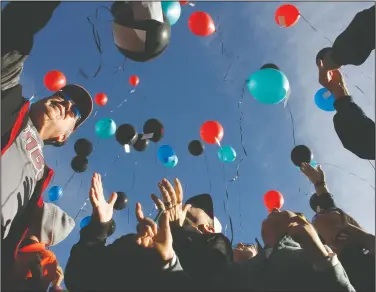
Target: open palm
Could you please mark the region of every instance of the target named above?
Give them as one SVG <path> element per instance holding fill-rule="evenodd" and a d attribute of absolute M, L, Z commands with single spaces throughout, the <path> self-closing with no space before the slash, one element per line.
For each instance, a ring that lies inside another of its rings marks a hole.
<path fill-rule="evenodd" d="M 113 207 L 116 201 L 117 197 L 117 193 L 112 193 L 112 194 L 108 202 L 106 201 L 104 196 L 102 183 L 100 174 L 94 173 L 91 183 L 90 195 L 90 199 L 93 209 L 93 213 L 98 219 L 102 223 L 108 222 L 112 219 L 113 213 Z"/>

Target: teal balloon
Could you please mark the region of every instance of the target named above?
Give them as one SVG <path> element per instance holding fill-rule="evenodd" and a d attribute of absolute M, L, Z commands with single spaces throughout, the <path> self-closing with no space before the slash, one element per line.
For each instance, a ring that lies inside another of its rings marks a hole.
<path fill-rule="evenodd" d="M 223 146 L 218 150 L 218 154 L 219 160 L 225 163 L 229 163 L 233 162 L 236 158 L 236 153 L 234 149 L 230 146 Z"/>
<path fill-rule="evenodd" d="M 164 166 L 168 168 L 174 168 L 178 163 L 178 157 L 176 155 L 172 155 L 174 156 L 170 157 L 166 163 L 164 163 Z"/>
<path fill-rule="evenodd" d="M 98 120 L 95 126 L 95 132 L 97 136 L 104 139 L 109 138 L 115 134 L 116 130 L 116 124 L 112 119 L 108 118 L 105 118 Z"/>
<path fill-rule="evenodd" d="M 162 164 L 164 164 L 168 163 L 173 156 L 176 156 L 174 151 L 170 145 L 163 145 L 159 147 L 157 154 L 158 160 L 162 162 Z"/>
<path fill-rule="evenodd" d="M 247 86 L 250 93 L 255 99 L 262 103 L 267 104 L 275 104 L 279 103 L 285 99 L 290 89 L 289 81 L 285 75 L 281 71 L 271 68 L 268 68 L 257 71 L 250 76 L 247 82 Z"/>
<path fill-rule="evenodd" d="M 91 216 L 87 216 L 83 218 L 80 223 L 80 229 L 81 229 L 88 225 L 91 219 Z"/>
<path fill-rule="evenodd" d="M 173 25 L 179 20 L 181 13 L 181 6 L 179 2 L 171 1 L 163 1 L 162 4 L 162 9 L 168 20 L 170 25 L 172 26 Z"/>

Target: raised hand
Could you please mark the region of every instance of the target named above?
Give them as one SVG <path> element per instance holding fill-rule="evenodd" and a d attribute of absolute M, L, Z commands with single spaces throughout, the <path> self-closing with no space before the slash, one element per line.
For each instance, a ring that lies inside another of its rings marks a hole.
<path fill-rule="evenodd" d="M 165 211 L 160 218 L 159 223 L 159 229 L 155 222 L 151 218 L 145 217 L 143 213 L 141 204 L 137 202 L 136 207 L 136 216 L 139 223 L 137 227 L 138 232 L 136 238 L 136 242 L 137 244 L 146 248 L 154 248 L 159 254 L 164 261 L 170 261 L 174 255 L 174 251 L 172 245 L 173 241 L 169 223 L 169 214 Z"/>
<path fill-rule="evenodd" d="M 321 184 L 325 184 L 325 174 L 321 168 L 321 167 L 319 164 L 316 168 L 312 167 L 309 163 L 304 163 L 306 162 L 302 163 L 300 168 L 303 174 L 315 185 Z"/>
<path fill-rule="evenodd" d="M 174 188 L 171 184 L 167 179 L 163 179 L 158 185 L 162 196 L 162 201 L 154 194 L 150 195 L 152 199 L 158 208 L 160 210 L 164 210 L 168 211 L 169 215 L 170 221 L 179 226 L 183 226 L 186 216 L 187 211 L 190 209 L 191 205 L 184 205 L 184 207 L 182 203 L 183 199 L 183 190 L 180 181 L 176 178 L 174 182 Z"/>
<path fill-rule="evenodd" d="M 112 194 L 108 202 L 106 201 L 104 196 L 102 183 L 100 174 L 94 172 L 91 183 L 90 195 L 89 193 L 91 203 L 93 208 L 93 215 L 98 218 L 99 222 L 104 223 L 108 222 L 112 219 L 113 215 L 113 207 L 116 201 L 117 197 L 117 193 L 112 193 Z"/>

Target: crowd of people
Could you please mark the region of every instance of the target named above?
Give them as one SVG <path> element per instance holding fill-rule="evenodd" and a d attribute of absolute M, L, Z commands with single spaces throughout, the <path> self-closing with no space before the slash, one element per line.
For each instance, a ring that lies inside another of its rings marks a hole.
<path fill-rule="evenodd" d="M 80 240 L 72 247 L 65 271 L 60 267 L 55 255 L 47 248 L 63 241 L 75 227 L 75 221 L 55 204 L 44 202 L 42 195 L 54 173 L 42 158 L 44 145 L 63 146 L 73 132 L 90 116 L 93 106 L 92 98 L 86 89 L 77 85 L 67 85 L 53 95 L 33 103 L 24 98 L 19 82 L 24 63 L 32 49 L 35 35 L 46 26 L 61 2 L 9 2 L 2 11 L 1 132 L 2 194 L 1 198 L 2 264 L 2 290 L 7 291 L 25 290 L 38 291 L 59 291 L 63 280 L 69 291 L 148 289 L 242 289 L 264 291 L 375 291 L 375 236 L 365 231 L 357 221 L 336 205 L 334 196 L 330 193 L 323 170 L 302 162 L 300 169 L 317 190 L 308 201 L 315 215 L 310 222 L 301 212 L 273 209 L 260 225 L 263 245 L 256 239 L 254 244 L 237 243 L 234 247 L 224 234 L 220 223 L 214 215 L 213 201 L 210 194 L 202 194 L 185 201 L 179 178 L 172 183 L 163 178 L 158 185 L 161 196 L 151 195 L 151 199 L 160 210 L 156 219 L 146 217 L 140 204 L 136 204 L 137 233 L 124 235 L 106 246 L 106 240 L 114 231 L 113 208 L 118 195 L 114 192 L 106 202 L 100 174 L 95 173 L 92 178 L 89 196 L 93 211 L 89 224 L 80 230 Z M 340 69 L 343 65 L 362 65 L 375 48 L 375 6 L 356 14 L 350 24 L 337 38 L 332 47 L 321 50 L 316 57 L 320 84 L 335 96 L 334 127 L 344 147 L 362 159 L 375 159 L 375 123 L 367 117 L 350 95 Z"/>

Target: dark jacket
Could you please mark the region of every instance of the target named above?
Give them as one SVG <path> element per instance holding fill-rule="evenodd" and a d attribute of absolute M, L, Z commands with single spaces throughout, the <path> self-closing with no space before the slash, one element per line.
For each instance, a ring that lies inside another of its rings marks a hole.
<path fill-rule="evenodd" d="M 2 30 L 1 37 L 2 41 L 1 45 L 2 49 L 2 73 L 1 80 L 2 86 L 1 109 L 1 135 L 2 143 L 1 147 L 3 155 L 25 127 L 27 120 L 29 104 L 22 96 L 22 86 L 18 84 L 20 75 L 23 68 L 23 63 L 31 51 L 33 44 L 34 35 L 47 24 L 57 6 L 61 3 L 59 2 L 10 2 L 2 11 L 1 16 Z M 45 165 L 43 177 L 36 185 L 34 191 L 26 208 L 22 214 L 18 214 L 14 221 L 7 237 L 2 243 L 2 273 L 9 271 L 9 267 L 12 265 L 17 247 L 27 232 L 31 217 L 36 207 L 41 208 L 43 204 L 42 194 L 48 185 L 53 175 L 53 171 Z"/>
<path fill-rule="evenodd" d="M 356 14 L 354 18 L 349 25 L 336 39 L 332 47 L 331 57 L 336 64 L 341 65 L 360 65 L 364 63 L 375 48 L 375 5 L 370 8 L 362 11 Z"/>
<path fill-rule="evenodd" d="M 364 246 L 354 243 L 346 246 L 338 255 L 338 257 L 342 264 L 352 284 L 357 292 L 375 291 L 375 257 L 370 253 L 365 253 Z M 318 196 L 315 193 L 310 200 L 310 205 L 314 212 L 317 212 L 318 205 L 323 212 L 330 210 L 337 211 L 344 215 L 344 211 L 337 207 L 332 194 L 328 193 Z"/>
<path fill-rule="evenodd" d="M 362 110 L 353 100 L 351 96 L 346 96 L 335 100 L 334 106 L 337 111 L 333 118 L 334 127 L 336 132 L 344 147 L 362 159 L 373 160 L 375 159 L 375 122 L 368 118 Z"/>
<path fill-rule="evenodd" d="M 265 249 L 259 245 L 259 251 L 257 255 L 246 262 L 241 264 L 234 264 L 231 268 L 224 272 L 222 276 L 217 278 L 213 282 L 213 289 L 218 290 L 223 289 L 230 290 L 269 291 L 355 291 L 350 283 L 345 271 L 339 261 L 335 257 L 332 263 L 326 262 L 321 269 L 314 268 L 314 264 L 304 249 L 297 243 L 287 236 L 281 240 L 268 257 Z M 326 247 L 329 252 L 332 251 Z"/>
<path fill-rule="evenodd" d="M 214 277 L 221 271 L 229 266 L 233 263 L 233 253 L 230 241 L 222 233 L 204 234 L 198 233 L 196 230 L 189 226 L 177 227 L 171 226 L 174 250 L 178 256 L 183 269 L 194 279 L 197 287 L 204 288 L 209 283 L 208 279 Z"/>
<path fill-rule="evenodd" d="M 121 237 L 112 243 L 106 246 L 106 240 L 112 225 L 112 221 L 102 224 L 93 219 L 88 225 L 81 230 L 79 242 L 73 246 L 65 270 L 65 282 L 66 286 L 69 291 L 92 291 L 99 290 L 103 291 L 137 289 L 147 290 L 158 289 L 189 289 L 192 283 L 189 276 L 182 271 L 179 260 L 172 266 L 163 270 L 163 264 L 159 256 L 154 249 L 146 249 L 139 246 L 135 243 L 134 234 L 130 234 Z"/>

